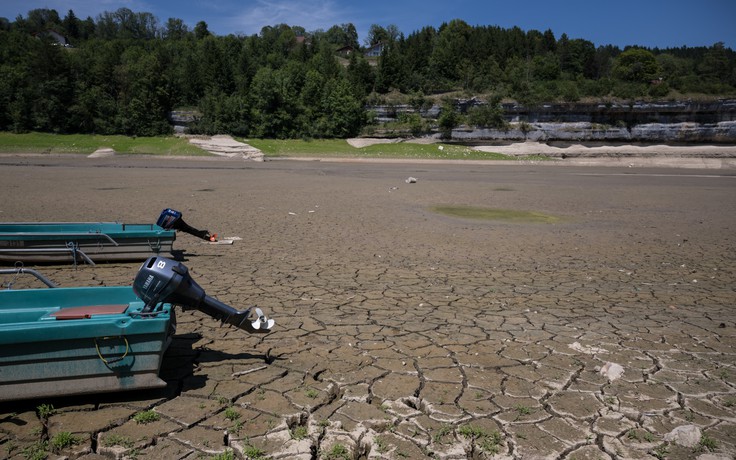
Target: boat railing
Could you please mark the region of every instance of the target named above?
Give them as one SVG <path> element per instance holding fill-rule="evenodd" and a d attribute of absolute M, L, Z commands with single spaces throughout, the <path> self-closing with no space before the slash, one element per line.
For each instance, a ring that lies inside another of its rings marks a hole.
<path fill-rule="evenodd" d="M 50 248 L 20 248 L 16 247 L 9 249 L 0 249 L 0 254 L 6 253 L 10 254 L 27 253 L 42 253 L 69 252 L 73 259 L 75 266 L 77 261 L 77 254 L 87 263 L 91 265 L 96 265 L 92 259 L 87 255 L 74 243 L 67 243 L 66 247 Z"/>
<path fill-rule="evenodd" d="M 0 269 L 0 275 L 8 275 L 29 274 L 34 276 L 40 281 L 50 288 L 54 288 L 58 287 L 58 286 L 40 273 L 34 269 L 30 269 L 19 266 L 12 269 Z M 13 282 L 8 284 L 8 289 L 11 289 Z"/>
<path fill-rule="evenodd" d="M 115 246 L 119 246 L 118 242 L 106 233 L 98 232 L 71 232 L 67 233 L 61 232 L 0 232 L 3 237 L 22 237 L 31 235 L 36 236 L 40 236 L 59 237 L 59 236 L 72 238 L 79 237 L 83 237 L 98 236 L 106 238 L 111 243 Z"/>

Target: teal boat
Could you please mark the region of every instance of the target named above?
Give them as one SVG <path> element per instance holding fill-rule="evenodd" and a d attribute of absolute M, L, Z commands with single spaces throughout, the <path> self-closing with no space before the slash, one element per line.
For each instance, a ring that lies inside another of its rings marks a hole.
<path fill-rule="evenodd" d="M 118 287 L 89 287 L 7 290 L 0 292 L 0 401 L 163 387 L 167 384 L 158 377 L 164 352 L 168 345 L 174 319 L 174 311 L 170 304 L 163 304 L 152 314 L 143 315 L 144 303 L 135 294 L 130 286 Z"/>
<path fill-rule="evenodd" d="M 129 224 L 114 222 L 19 222 L 17 223 L 0 223 L 0 262 L 55 263 L 85 262 L 91 264 L 101 261 L 141 261 L 153 255 L 171 256 L 172 245 L 176 235 L 175 229 L 166 229 L 154 224 Z"/>
<path fill-rule="evenodd" d="M 158 388 L 167 385 L 158 375 L 165 352 L 175 331 L 175 304 L 187 309 L 196 309 L 221 321 L 252 333 L 269 333 L 275 321 L 267 319 L 259 309 L 236 310 L 210 297 L 192 280 L 184 264 L 161 257 L 150 257 L 140 268 L 131 286 L 59 288 L 36 271 L 21 268 L 0 270 L 1 275 L 31 273 L 50 287 L 38 289 L 8 289 L 0 291 L 0 402 L 14 400 Z"/>

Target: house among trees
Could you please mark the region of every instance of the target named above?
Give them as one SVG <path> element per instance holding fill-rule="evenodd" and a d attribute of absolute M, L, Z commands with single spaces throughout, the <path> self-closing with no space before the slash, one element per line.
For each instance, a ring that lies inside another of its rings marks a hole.
<path fill-rule="evenodd" d="M 335 52 L 337 55 L 345 58 L 349 58 L 350 56 L 355 50 L 352 46 L 348 45 L 337 49 Z"/>
<path fill-rule="evenodd" d="M 364 55 L 366 57 L 380 57 L 385 47 L 385 43 L 383 42 L 379 42 L 377 43 L 372 45 L 365 50 Z"/>
<path fill-rule="evenodd" d="M 41 36 L 49 37 L 53 40 L 55 44 L 59 46 L 69 47 L 73 46 L 69 42 L 65 36 L 54 30 L 50 29 L 36 35 Z"/>

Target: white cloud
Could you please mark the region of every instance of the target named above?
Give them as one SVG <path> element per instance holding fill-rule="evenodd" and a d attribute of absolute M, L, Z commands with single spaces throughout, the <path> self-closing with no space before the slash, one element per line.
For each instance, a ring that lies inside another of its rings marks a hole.
<path fill-rule="evenodd" d="M 227 28 L 235 32 L 242 32 L 248 35 L 258 33 L 265 26 L 270 26 L 284 23 L 293 26 L 302 26 L 308 31 L 319 29 L 327 29 L 334 25 L 350 22 L 350 14 L 343 6 L 337 5 L 333 0 L 310 0 L 306 1 L 292 0 L 258 0 L 255 4 L 234 12 L 233 16 L 224 23 Z"/>

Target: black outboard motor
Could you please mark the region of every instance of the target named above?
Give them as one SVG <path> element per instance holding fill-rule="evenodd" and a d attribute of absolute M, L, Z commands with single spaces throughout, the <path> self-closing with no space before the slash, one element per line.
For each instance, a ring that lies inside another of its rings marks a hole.
<path fill-rule="evenodd" d="M 145 302 L 144 312 L 152 312 L 158 304 L 164 302 L 179 305 L 185 310 L 196 309 L 218 320 L 252 333 L 266 333 L 270 332 L 275 323 L 273 319 L 268 319 L 259 308 L 255 308 L 255 319 L 251 319 L 251 307 L 241 312 L 211 297 L 207 296 L 202 288 L 189 275 L 187 267 L 180 263 L 170 259 L 155 256 L 150 258 L 141 266 L 133 284 L 133 290 L 136 295 Z"/>
<path fill-rule="evenodd" d="M 212 242 L 217 241 L 217 234 L 211 234 L 206 230 L 199 230 L 192 227 L 185 222 L 182 218 L 182 212 L 168 208 L 163 210 L 158 219 L 156 224 L 161 227 L 167 230 L 174 229 L 172 230 L 183 231 L 199 238 Z"/>

